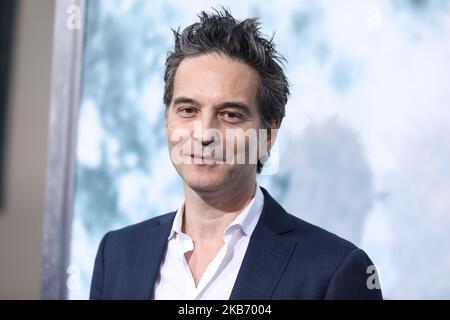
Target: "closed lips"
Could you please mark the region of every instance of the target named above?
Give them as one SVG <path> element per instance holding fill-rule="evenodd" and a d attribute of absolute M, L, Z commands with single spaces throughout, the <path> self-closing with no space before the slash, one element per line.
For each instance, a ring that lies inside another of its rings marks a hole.
<path fill-rule="evenodd" d="M 191 154 L 190 157 L 192 158 L 196 158 L 206 160 L 213 160 L 222 161 L 219 159 L 209 157 L 205 157 L 201 155 L 199 155 Z"/>

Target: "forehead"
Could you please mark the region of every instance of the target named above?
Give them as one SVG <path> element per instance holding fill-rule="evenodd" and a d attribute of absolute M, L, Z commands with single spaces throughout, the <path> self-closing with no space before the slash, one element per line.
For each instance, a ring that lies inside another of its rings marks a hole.
<path fill-rule="evenodd" d="M 188 96 L 204 103 L 214 103 L 232 99 L 235 100 L 240 100 L 252 106 L 256 107 L 256 95 L 259 82 L 259 75 L 256 70 L 244 63 L 216 53 L 212 53 L 184 59 L 179 65 L 175 76 L 173 98 L 180 96 Z"/>

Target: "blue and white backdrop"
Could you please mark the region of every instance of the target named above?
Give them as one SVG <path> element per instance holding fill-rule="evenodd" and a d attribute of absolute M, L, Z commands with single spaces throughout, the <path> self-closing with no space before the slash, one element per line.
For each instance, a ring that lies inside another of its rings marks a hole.
<path fill-rule="evenodd" d="M 411 0 L 271 1 L 226 1 L 226 5 L 239 20 L 252 16 L 261 16 L 263 33 L 275 35 L 274 40 L 287 61 L 286 70 L 292 86 L 292 93 L 278 139 L 279 165 L 276 174 L 259 176 L 259 180 L 291 213 L 349 239 L 368 252 L 377 266 L 385 297 L 390 299 L 407 298 L 450 298 L 450 5 L 448 0 Z M 183 197 L 180 178 L 172 167 L 165 142 L 162 101 L 164 61 L 173 39 L 170 28 L 184 28 L 195 20 L 198 12 L 223 5 L 216 1 L 134 0 L 120 1 L 88 1 L 78 138 L 75 200 L 72 223 L 69 298 L 87 298 L 94 259 L 100 238 L 107 231 L 175 210 Z"/>

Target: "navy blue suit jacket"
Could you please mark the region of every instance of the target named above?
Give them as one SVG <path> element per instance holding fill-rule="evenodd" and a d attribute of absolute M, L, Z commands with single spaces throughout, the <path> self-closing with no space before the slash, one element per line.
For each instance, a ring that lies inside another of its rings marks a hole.
<path fill-rule="evenodd" d="M 365 252 L 346 240 L 291 215 L 284 210 L 269 194 L 265 189 L 261 187 L 265 200 L 260 219 L 252 235 L 234 286 L 229 299 L 382 299 L 381 289 L 369 289 L 368 280 L 371 274 L 368 268 L 372 263 Z M 176 212 L 172 212 L 117 231 L 107 233 L 101 241 L 95 262 L 90 295 L 90 299 L 152 299 L 156 280 L 166 249 L 169 235 Z"/>

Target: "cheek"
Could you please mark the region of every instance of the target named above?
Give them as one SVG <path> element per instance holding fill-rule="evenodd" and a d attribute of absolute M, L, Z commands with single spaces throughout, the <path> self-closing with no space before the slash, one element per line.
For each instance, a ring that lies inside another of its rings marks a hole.
<path fill-rule="evenodd" d="M 178 143 L 175 141 L 174 136 L 174 128 L 167 126 L 166 129 L 166 137 L 168 144 L 171 148 Z"/>
<path fill-rule="evenodd" d="M 177 123 L 176 121 L 172 120 L 168 120 L 166 124 L 166 131 L 167 139 L 171 145 L 177 144 L 182 142 L 186 140 L 190 135 L 190 128 L 187 127 L 181 123 Z"/>
<path fill-rule="evenodd" d="M 241 135 L 236 136 L 230 136 L 227 140 L 226 136 L 224 142 L 225 148 L 224 152 L 228 160 L 233 162 L 231 164 L 241 163 L 245 161 L 248 148 L 248 141 Z"/>

